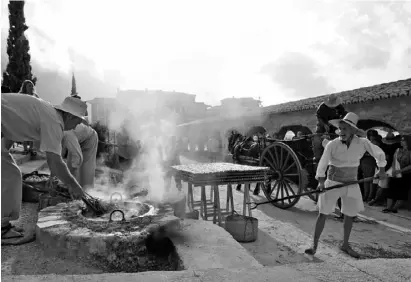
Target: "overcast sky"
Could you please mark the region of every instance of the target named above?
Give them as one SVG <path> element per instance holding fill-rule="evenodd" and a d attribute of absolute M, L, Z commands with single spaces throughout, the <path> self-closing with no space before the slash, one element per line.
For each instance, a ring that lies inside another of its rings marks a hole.
<path fill-rule="evenodd" d="M 82 0 L 33 0 L 26 3 L 26 23 L 30 28 L 27 32 L 30 43 L 34 71 L 38 78 L 38 93 L 48 99 L 61 101 L 69 92 L 71 70 L 75 71 L 80 95 L 87 99 L 104 96 L 114 96 L 116 87 L 127 89 L 155 89 L 172 90 L 197 94 L 197 100 L 216 105 L 220 99 L 227 97 L 261 97 L 264 105 L 268 105 L 407 78 L 411 77 L 411 1 L 350 1 L 272 0 L 264 1 L 218 0 L 196 1 Z M 2 0 L 2 69 L 5 69 L 4 54 L 8 27 L 7 2 Z"/>

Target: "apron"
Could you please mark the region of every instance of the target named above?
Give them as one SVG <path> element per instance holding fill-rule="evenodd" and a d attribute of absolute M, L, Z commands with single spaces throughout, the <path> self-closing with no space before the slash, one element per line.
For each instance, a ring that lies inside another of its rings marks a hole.
<path fill-rule="evenodd" d="M 5 146 L 5 140 L 6 139 L 2 138 L 1 153 L 1 211 L 2 225 L 12 220 L 17 220 L 19 217 L 21 205 L 22 197 L 22 177 L 21 172 L 19 168 L 14 159 Z"/>

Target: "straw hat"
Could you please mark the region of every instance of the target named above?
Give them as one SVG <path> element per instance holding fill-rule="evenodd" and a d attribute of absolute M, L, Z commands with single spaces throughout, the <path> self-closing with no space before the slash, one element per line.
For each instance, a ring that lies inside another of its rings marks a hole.
<path fill-rule="evenodd" d="M 61 105 L 55 105 L 54 108 L 68 113 L 72 115 L 80 118 L 86 121 L 84 117 L 86 115 L 87 109 L 87 104 L 83 101 L 77 98 L 71 97 L 66 97 L 62 103 Z"/>
<path fill-rule="evenodd" d="M 355 128 L 355 134 L 358 136 L 365 137 L 366 135 L 365 131 L 362 130 L 357 127 L 357 125 L 359 118 L 355 113 L 351 112 L 350 112 L 346 114 L 346 116 L 342 119 L 338 119 L 330 120 L 329 123 L 335 127 L 339 128 L 339 124 L 341 121 L 347 124 L 353 128 L 354 130 Z"/>
<path fill-rule="evenodd" d="M 330 94 L 325 102 L 323 103 L 329 107 L 333 108 L 336 107 L 342 103 L 342 101 L 340 97 L 339 97 L 335 94 Z"/>

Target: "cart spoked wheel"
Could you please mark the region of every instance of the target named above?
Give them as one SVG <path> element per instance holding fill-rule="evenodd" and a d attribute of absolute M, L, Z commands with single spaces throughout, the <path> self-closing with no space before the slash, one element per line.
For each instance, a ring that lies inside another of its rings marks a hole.
<path fill-rule="evenodd" d="M 274 174 L 263 185 L 262 189 L 267 199 L 270 200 L 278 199 L 280 200 L 272 203 L 275 206 L 284 209 L 290 208 L 296 204 L 300 197 L 281 201 L 282 198 L 298 195 L 302 193 L 304 184 L 301 164 L 295 152 L 287 145 L 280 142 L 276 142 L 268 147 L 262 152 L 260 160 L 260 166 L 270 167 Z"/>

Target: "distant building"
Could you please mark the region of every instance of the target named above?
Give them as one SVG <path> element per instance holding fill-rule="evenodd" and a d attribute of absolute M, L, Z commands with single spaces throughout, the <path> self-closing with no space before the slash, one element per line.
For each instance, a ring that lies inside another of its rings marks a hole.
<path fill-rule="evenodd" d="M 259 114 L 262 109 L 261 105 L 261 101 L 250 97 L 237 98 L 233 97 L 234 98 L 226 98 L 221 101 L 221 105 L 212 107 L 207 110 L 207 116 L 240 116 L 244 114 L 256 113 Z"/>
<path fill-rule="evenodd" d="M 155 115 L 167 119 L 175 118 L 177 124 L 191 121 L 201 119 L 206 117 L 208 105 L 195 101 L 196 95 L 178 92 L 174 92 L 157 90 L 126 90 L 122 91 L 118 90 L 115 98 L 97 98 L 87 101 L 88 107 L 88 119 L 91 124 L 98 122 L 111 128 L 119 128 L 124 121 L 132 122 L 141 115 L 148 118 Z M 118 140 L 115 137 L 110 140 Z"/>
<path fill-rule="evenodd" d="M 173 113 L 177 118 L 178 123 L 204 118 L 208 107 L 205 103 L 198 102 L 194 101 L 197 95 L 171 91 L 153 90 L 126 90 L 122 91 L 118 91 L 116 99 L 119 103 L 125 107 L 129 107 L 134 105 L 138 105 L 139 110 L 146 111 L 154 111 L 158 114 L 162 112 L 165 117 Z"/>
<path fill-rule="evenodd" d="M 101 123 L 105 125 L 109 125 L 109 121 L 110 113 L 119 108 L 119 104 L 117 102 L 115 98 L 95 98 L 92 100 L 87 101 L 87 103 L 91 106 L 88 106 L 88 115 L 90 123 L 100 122 Z"/>

